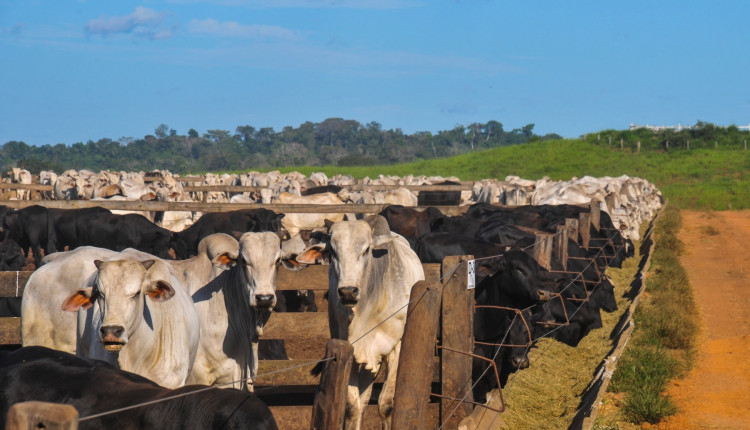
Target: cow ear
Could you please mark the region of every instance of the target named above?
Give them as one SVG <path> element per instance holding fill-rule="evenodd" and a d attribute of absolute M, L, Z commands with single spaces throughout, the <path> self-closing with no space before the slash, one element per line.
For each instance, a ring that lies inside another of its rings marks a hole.
<path fill-rule="evenodd" d="M 287 214 L 282 213 L 275 215 L 275 220 L 277 221 L 281 221 L 285 216 Z"/>
<path fill-rule="evenodd" d="M 293 271 L 301 270 L 307 267 L 307 264 L 305 264 L 296 260 L 297 255 L 293 254 L 288 254 L 290 255 L 285 256 L 280 259 L 280 262 L 283 267 L 288 270 Z"/>
<path fill-rule="evenodd" d="M 334 224 L 334 221 L 328 220 L 330 219 L 325 219 L 324 222 L 325 227 L 330 231 L 331 226 Z"/>
<path fill-rule="evenodd" d="M 394 236 L 389 234 L 387 235 L 375 235 L 371 238 L 373 238 L 373 245 L 372 243 L 373 248 L 382 246 L 394 240 Z"/>
<path fill-rule="evenodd" d="M 147 271 L 152 267 L 155 262 L 155 260 L 144 260 L 146 261 L 142 261 L 141 263 L 145 270 Z"/>
<path fill-rule="evenodd" d="M 479 266 L 479 267 L 475 272 L 475 284 L 478 284 L 488 277 L 493 275 L 494 271 L 490 268 L 486 266 Z"/>
<path fill-rule="evenodd" d="M 296 262 L 309 265 L 316 264 L 322 264 L 330 262 L 330 252 L 326 244 L 317 244 L 308 248 L 295 258 Z"/>
<path fill-rule="evenodd" d="M 174 288 L 167 282 L 163 280 L 159 280 L 150 284 L 145 293 L 153 300 L 157 302 L 161 302 L 166 301 L 173 297 L 175 293 Z"/>
<path fill-rule="evenodd" d="M 212 258 L 212 265 L 219 267 L 224 270 L 228 269 L 236 264 L 238 255 L 228 252 L 224 252 Z"/>
<path fill-rule="evenodd" d="M 80 309 L 89 309 L 93 304 L 92 297 L 93 287 L 89 287 L 87 288 L 79 289 L 68 296 L 62 303 L 61 308 L 63 311 L 76 312 Z"/>
<path fill-rule="evenodd" d="M 99 269 L 102 263 L 102 261 L 100 260 L 94 260 L 94 264 L 97 269 Z"/>

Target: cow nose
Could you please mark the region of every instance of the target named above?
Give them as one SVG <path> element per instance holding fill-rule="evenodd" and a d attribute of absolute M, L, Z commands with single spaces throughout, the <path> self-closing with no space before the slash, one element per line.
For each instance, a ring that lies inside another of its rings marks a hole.
<path fill-rule="evenodd" d="M 124 327 L 120 326 L 101 326 L 100 331 L 102 338 L 110 338 L 117 339 L 121 338 L 124 332 Z"/>
<path fill-rule="evenodd" d="M 524 369 L 529 367 L 529 360 L 527 356 L 520 357 L 516 356 L 517 357 L 512 357 L 512 362 L 513 366 L 517 369 Z"/>
<path fill-rule="evenodd" d="M 340 299 L 343 304 L 347 305 L 351 304 L 351 305 L 355 304 L 358 300 L 359 292 L 359 287 L 339 287 L 338 290 L 338 294 Z"/>
<path fill-rule="evenodd" d="M 257 307 L 265 308 L 269 308 L 273 306 L 273 300 L 275 296 L 273 295 L 256 295 L 255 298 Z"/>

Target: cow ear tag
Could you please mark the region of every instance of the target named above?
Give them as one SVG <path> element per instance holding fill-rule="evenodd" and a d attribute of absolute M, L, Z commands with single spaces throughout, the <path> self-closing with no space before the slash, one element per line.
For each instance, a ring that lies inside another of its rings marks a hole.
<path fill-rule="evenodd" d="M 468 260 L 467 263 L 468 267 L 467 274 L 468 279 L 467 280 L 467 289 L 474 289 L 476 285 L 475 276 L 476 272 L 475 271 L 475 260 Z"/>

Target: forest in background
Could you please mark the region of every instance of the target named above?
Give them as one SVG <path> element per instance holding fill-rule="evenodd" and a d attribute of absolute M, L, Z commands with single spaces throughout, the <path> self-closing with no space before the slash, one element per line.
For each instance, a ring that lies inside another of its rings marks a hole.
<path fill-rule="evenodd" d="M 288 125 L 279 132 L 270 127 L 258 128 L 249 125 L 239 126 L 232 132 L 225 130 L 209 130 L 202 135 L 192 128 L 183 136 L 165 124 L 158 125 L 153 134 L 138 139 L 122 138 L 115 140 L 107 138 L 81 143 L 34 146 L 21 141 L 9 141 L 0 147 L 0 168 L 22 167 L 34 173 L 44 170 L 60 172 L 70 169 L 143 171 L 155 169 L 167 170 L 180 174 L 281 168 L 292 166 L 362 166 L 385 165 L 447 157 L 483 150 L 535 141 L 561 139 L 557 134 L 538 136 L 533 133 L 534 123 L 506 132 L 501 122 L 474 123 L 435 133 L 428 132 L 404 133 L 400 128 L 385 130 L 376 121 L 366 124 L 340 118 L 330 118 L 318 123 L 306 122 L 295 128 Z"/>

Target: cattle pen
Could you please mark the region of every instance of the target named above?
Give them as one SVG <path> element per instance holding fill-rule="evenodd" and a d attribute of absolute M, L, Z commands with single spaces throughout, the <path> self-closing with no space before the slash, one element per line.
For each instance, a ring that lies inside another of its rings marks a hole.
<path fill-rule="evenodd" d="M 408 317 L 403 339 L 393 416 L 393 428 L 456 428 L 476 407 L 471 394 L 474 299 L 470 278 L 472 256 L 450 256 L 440 264 L 423 264 L 425 280 L 414 285 L 408 305 Z M 261 360 L 255 384 L 256 394 L 269 404 L 280 429 L 337 428 L 342 420 L 350 360 L 346 359 L 351 353 L 345 342 L 331 341 L 328 328 L 327 303 L 323 297 L 328 288 L 328 266 L 311 266 L 300 272 L 279 271 L 278 291 L 312 290 L 316 292 L 317 313 L 274 313 L 265 328 L 262 341 L 278 341 L 283 343 L 290 360 Z M 252 208 L 263 208 L 285 213 L 377 213 L 386 206 L 382 204 L 334 206 L 181 202 L 106 202 L 82 201 L 3 201 L 9 207 L 20 208 L 35 204 L 51 208 L 78 208 L 96 206 L 128 210 L 224 211 Z M 531 252 L 540 265 L 548 269 L 553 254 L 563 262 L 567 257 L 566 243 L 569 236 L 586 248 L 593 247 L 588 234 L 589 226 L 599 230 L 599 206 L 593 205 L 577 219 L 570 219 L 553 234 L 539 234 Z M 20 299 L 31 272 L 0 272 L 0 297 Z M 21 319 L 17 317 L 0 318 L 0 347 L 10 349 L 21 346 L 20 327 Z M 380 428 L 377 406 L 371 404 L 365 411 L 364 428 Z M 460 206 L 444 206 L 437 208 L 447 216 L 461 215 L 467 208 Z M 468 189 L 467 185 L 420 188 L 425 191 Z M 310 370 L 321 361 L 326 365 L 320 377 L 310 375 Z M 494 408 L 494 413 L 501 413 L 505 407 L 500 391 L 501 408 Z"/>

